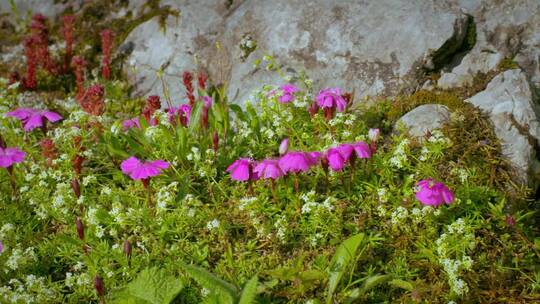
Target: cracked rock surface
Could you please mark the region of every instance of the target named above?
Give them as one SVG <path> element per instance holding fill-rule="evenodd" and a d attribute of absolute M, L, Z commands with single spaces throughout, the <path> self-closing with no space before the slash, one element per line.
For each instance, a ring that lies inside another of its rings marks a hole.
<path fill-rule="evenodd" d="M 488 114 L 494 126 L 495 133 L 501 143 L 501 151 L 509 160 L 517 172 L 518 180 L 524 183 L 538 177 L 538 142 L 540 138 L 540 124 L 538 118 L 540 111 L 527 77 L 524 72 L 518 69 L 506 71 L 496 76 L 487 86 L 485 90 L 466 100 Z"/>

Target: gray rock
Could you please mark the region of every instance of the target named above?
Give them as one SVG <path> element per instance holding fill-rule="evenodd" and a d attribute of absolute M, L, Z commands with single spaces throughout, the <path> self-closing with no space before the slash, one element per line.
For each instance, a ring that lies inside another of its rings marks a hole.
<path fill-rule="evenodd" d="M 536 152 L 540 138 L 540 124 L 538 118 L 540 110 L 534 100 L 534 96 L 525 73 L 517 68 L 497 75 L 488 85 L 485 90 L 466 100 L 487 113 L 493 123 L 495 132 L 501 143 L 502 152 L 509 160 L 516 170 L 518 182 L 533 185 L 538 183 L 533 179 L 538 176 L 538 162 Z"/>
<path fill-rule="evenodd" d="M 314 80 L 316 88 L 340 86 L 351 90 L 355 87 L 357 97 L 372 95 L 393 95 L 419 86 L 424 64 L 430 61 L 433 54 L 447 41 L 463 39 L 463 28 L 464 16 L 459 9 L 436 3 L 423 1 L 417 2 L 388 0 L 376 1 L 356 1 L 350 0 L 335 2 L 321 0 L 302 2 L 285 0 L 265 1 L 261 0 L 245 1 L 234 1 L 235 7 L 228 8 L 218 5 L 215 1 L 207 0 L 179 5 L 171 2 L 170 5 L 182 11 L 178 23 L 171 17 L 166 33 L 161 32 L 155 20 L 148 21 L 133 31 L 126 40 L 134 42 L 135 48 L 130 57 L 138 65 L 135 73 L 128 70 L 142 94 L 162 94 L 161 83 L 154 72 L 162 66 L 166 66 L 164 78 L 175 101 L 180 101 L 184 95 L 179 76 L 183 70 L 199 68 L 207 69 L 214 83 L 228 83 L 229 96 L 234 102 L 243 103 L 253 90 L 264 84 L 281 84 L 285 81 L 276 73 L 254 66 L 255 59 L 260 59 L 266 54 L 273 55 L 278 64 L 293 75 L 305 69 Z M 249 35 L 257 47 L 252 53 L 246 52 L 239 47 Z M 222 47 L 218 50 L 215 46 L 217 41 Z"/>
<path fill-rule="evenodd" d="M 501 53 L 483 52 L 475 49 L 464 57 L 462 61 L 457 67 L 453 68 L 451 72 L 443 73 L 437 82 L 437 86 L 443 89 L 446 89 L 465 86 L 474 84 L 473 83 L 474 76 L 479 73 L 486 73 L 490 71 L 495 70 L 500 62 L 504 58 Z"/>
<path fill-rule="evenodd" d="M 396 123 L 397 126 L 402 126 L 406 128 L 410 136 L 421 139 L 429 132 L 436 129 L 440 129 L 444 123 L 448 122 L 450 118 L 450 110 L 446 106 L 438 104 L 427 104 L 425 105 L 421 105 L 410 111 L 400 118 Z"/>

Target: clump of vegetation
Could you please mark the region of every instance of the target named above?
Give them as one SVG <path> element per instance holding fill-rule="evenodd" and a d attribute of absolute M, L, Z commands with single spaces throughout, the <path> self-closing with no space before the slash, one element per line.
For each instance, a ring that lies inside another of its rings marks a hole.
<path fill-rule="evenodd" d="M 441 303 L 455 302 L 536 301 L 540 300 L 539 233 L 532 201 L 527 201 L 527 193 L 511 184 L 511 172 L 501 159 L 494 135 L 484 117 L 451 92 L 420 92 L 368 108 L 353 107 L 354 95 L 337 88 L 314 88 L 311 80 L 303 75 L 294 83 L 285 82 L 279 87 L 263 85 L 243 108 L 228 102 L 224 88 L 210 86 L 205 74 L 187 72 L 181 78 L 186 88 L 185 104 L 175 105 L 151 95 L 146 101 L 129 99 L 129 87 L 112 64 L 107 78 L 98 74 L 75 77 L 75 84 L 55 101 L 28 105 L 28 88 L 4 78 L 0 82 L 0 196 L 0 263 L 5 269 L 0 275 L 1 302 L 42 303 L 80 302 L 123 303 L 291 303 L 418 302 Z M 400 115 L 423 103 L 443 103 L 453 111 L 449 125 L 433 131 L 421 142 L 391 132 L 391 126 Z M 510 208 L 517 202 L 520 208 Z"/>

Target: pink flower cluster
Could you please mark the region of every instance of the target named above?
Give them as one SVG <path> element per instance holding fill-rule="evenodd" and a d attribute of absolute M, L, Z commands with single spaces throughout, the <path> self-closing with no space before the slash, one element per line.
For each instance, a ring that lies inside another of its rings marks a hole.
<path fill-rule="evenodd" d="M 314 151 L 310 152 L 295 151 L 287 152 L 288 148 L 288 139 L 284 139 L 279 148 L 280 152 L 283 156 L 278 159 L 266 159 L 258 162 L 247 158 L 241 158 L 233 162 L 226 170 L 230 175 L 233 180 L 241 181 L 256 180 L 260 178 L 269 179 L 276 179 L 289 173 L 299 173 L 308 171 L 311 167 L 316 166 L 320 162 L 325 171 L 328 166 L 335 171 L 341 171 L 348 162 L 353 162 L 357 158 L 365 159 L 370 158 L 375 151 L 371 149 L 370 145 L 361 141 L 352 144 L 346 143 L 340 145 L 323 152 Z M 375 142 L 378 138 L 373 136 L 372 141 Z M 377 132 L 370 130 L 371 133 Z"/>
<path fill-rule="evenodd" d="M 307 110 L 313 117 L 321 108 L 324 112 L 326 119 L 331 119 L 334 115 L 336 111 L 343 112 L 349 107 L 352 102 L 352 94 L 348 93 L 343 93 L 340 88 L 327 88 L 320 91 L 317 95 L 314 102 L 310 104 Z M 280 86 L 278 91 L 272 91 L 270 95 L 279 94 L 278 101 L 281 103 L 285 104 L 289 103 L 295 99 L 297 93 L 301 90 L 293 84 L 287 84 Z"/>

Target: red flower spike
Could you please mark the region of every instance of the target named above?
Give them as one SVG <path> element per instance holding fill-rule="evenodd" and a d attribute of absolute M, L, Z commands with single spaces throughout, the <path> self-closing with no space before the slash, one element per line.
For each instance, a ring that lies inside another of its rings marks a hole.
<path fill-rule="evenodd" d="M 197 76 L 198 84 L 199 89 L 204 90 L 206 89 L 206 84 L 208 77 L 208 76 L 204 71 L 200 71 Z"/>
<path fill-rule="evenodd" d="M 185 85 L 187 95 L 189 102 L 190 106 L 194 107 L 195 102 L 194 91 L 192 83 L 193 77 L 193 76 L 189 71 L 185 71 L 182 76 L 184 87 Z"/>
<path fill-rule="evenodd" d="M 73 15 L 66 15 L 62 17 L 63 26 L 62 31 L 63 37 L 66 44 L 64 63 L 64 72 L 68 70 L 71 61 L 73 49 L 74 34 L 74 30 L 75 16 Z"/>
<path fill-rule="evenodd" d="M 44 138 L 40 143 L 42 149 L 42 153 L 43 157 L 47 159 L 47 163 L 50 167 L 52 165 L 52 161 L 57 157 L 57 153 L 55 145 L 52 139 L 48 138 Z"/>
<path fill-rule="evenodd" d="M 102 77 L 107 80 L 111 79 L 110 78 L 110 71 L 111 51 L 114 38 L 115 35 L 113 31 L 109 29 L 106 29 L 101 32 L 101 42 L 103 54 L 102 65 Z"/>
<path fill-rule="evenodd" d="M 77 100 L 80 102 L 84 94 L 85 89 L 84 88 L 84 71 L 86 66 L 86 62 L 83 57 L 79 56 L 74 56 L 71 61 L 71 65 L 73 69 L 74 67 L 76 79 L 77 93 Z"/>
<path fill-rule="evenodd" d="M 103 99 L 104 97 L 104 87 L 99 84 L 95 84 L 90 87 L 86 90 L 84 95 L 79 102 L 84 111 L 92 115 L 97 116 L 101 115 L 105 110 L 105 104 Z"/>

